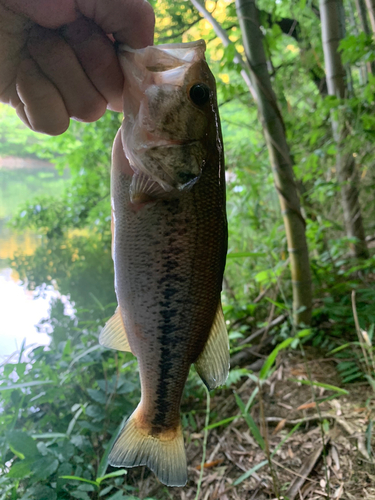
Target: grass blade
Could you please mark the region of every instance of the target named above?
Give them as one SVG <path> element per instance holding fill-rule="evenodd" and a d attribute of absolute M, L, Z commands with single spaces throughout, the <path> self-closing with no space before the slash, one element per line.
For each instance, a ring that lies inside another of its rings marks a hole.
<path fill-rule="evenodd" d="M 47 380 L 44 381 L 33 381 L 17 384 L 5 385 L 7 386 L 1 385 L 0 388 L 0 392 L 8 390 L 20 389 L 35 386 L 50 384 L 54 382 Z"/>
<path fill-rule="evenodd" d="M 302 422 L 300 422 L 296 424 L 286 436 L 277 446 L 273 452 L 271 454 L 271 458 L 274 456 L 283 445 L 294 433 L 297 429 L 301 426 Z"/>
<path fill-rule="evenodd" d="M 211 424 L 203 429 L 204 430 L 208 430 L 224 425 L 233 421 L 239 418 L 238 416 L 232 416 L 215 423 Z"/>
<path fill-rule="evenodd" d="M 253 467 L 248 471 L 242 475 L 236 480 L 235 480 L 233 484 L 236 486 L 238 485 L 253 474 L 254 473 L 267 464 L 268 464 L 268 460 L 265 460 L 261 462 Z"/>
<path fill-rule="evenodd" d="M 268 376 L 269 371 L 276 359 L 279 352 L 287 347 L 297 340 L 305 337 L 311 334 L 311 329 L 307 328 L 302 330 L 298 332 L 296 336 L 292 337 L 286 339 L 277 346 L 275 348 L 268 357 L 263 366 L 260 372 L 259 377 L 260 379 L 264 379 Z"/>
<path fill-rule="evenodd" d="M 59 476 L 59 478 L 71 480 L 74 480 L 91 484 L 99 488 L 99 484 L 97 482 L 83 478 L 76 476 Z"/>
<path fill-rule="evenodd" d="M 98 481 L 105 477 L 104 475 L 106 470 L 108 466 L 108 457 L 113 445 L 125 423 L 126 419 L 127 421 L 127 416 L 125 416 L 120 424 L 117 428 L 112 437 L 109 441 L 102 457 L 99 464 L 97 474 L 97 479 Z"/>
<path fill-rule="evenodd" d="M 324 388 L 324 389 L 337 392 L 338 393 L 343 395 L 347 395 L 350 393 L 346 390 L 329 384 L 313 381 L 308 380 L 292 379 L 287 379 L 293 382 L 300 383 L 306 385 L 307 385 Z"/>
<path fill-rule="evenodd" d="M 123 469 L 121 469 L 105 475 L 97 478 L 96 480 L 98 484 L 101 484 L 102 481 L 109 478 L 120 476 L 127 474 L 127 470 Z"/>
<path fill-rule="evenodd" d="M 253 436 L 259 445 L 264 451 L 266 447 L 264 440 L 257 425 L 252 417 L 246 410 L 246 408 L 242 400 L 238 394 L 234 393 L 236 401 L 241 411 L 241 413 L 247 424 Z"/>

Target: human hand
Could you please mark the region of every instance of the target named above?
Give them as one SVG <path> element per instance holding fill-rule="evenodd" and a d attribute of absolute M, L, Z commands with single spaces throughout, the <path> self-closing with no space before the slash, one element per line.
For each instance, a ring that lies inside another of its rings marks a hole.
<path fill-rule="evenodd" d="M 83 121 L 90 122 L 99 119 L 108 107 L 121 112 L 121 99 L 123 84 L 123 76 L 118 61 L 114 45 L 115 41 L 137 48 L 153 44 L 154 15 L 151 6 L 144 0 L 0 0 L 0 101 L 11 104 L 21 119 L 33 130 L 53 135 L 61 134 L 68 128 L 70 117 Z"/>

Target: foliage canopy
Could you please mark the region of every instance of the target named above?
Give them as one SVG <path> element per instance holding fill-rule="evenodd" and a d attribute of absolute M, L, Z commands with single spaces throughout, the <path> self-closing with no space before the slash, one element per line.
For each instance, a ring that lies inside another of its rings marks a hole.
<path fill-rule="evenodd" d="M 138 498 L 137 474 L 107 469 L 107 457 L 112 438 L 139 400 L 140 393 L 136 363 L 132 355 L 109 351 L 97 346 L 100 329 L 116 308 L 111 253 L 109 175 L 111 145 L 121 120 L 117 114 L 108 111 L 99 122 L 91 124 L 72 122 L 68 131 L 58 138 L 40 137 L 24 128 L 8 109 L 0 106 L 0 155 L 30 155 L 51 160 L 61 172 L 68 166 L 71 174 L 69 185 L 61 197 L 46 193 L 20 207 L 12 225 L 19 230 L 30 228 L 42 234 L 42 242 L 33 255 L 16 254 L 12 264 L 31 289 L 41 293 L 51 284 L 73 303 L 74 315 L 68 316 L 60 298 L 52 305 L 50 318 L 51 344 L 48 349 L 39 347 L 19 353 L 18 362 L 1 365 L 0 381 L 0 499 L 80 499 L 101 498 L 117 500 Z M 345 100 L 327 95 L 318 8 L 311 2 L 258 0 L 270 74 L 284 120 L 304 212 L 314 285 L 315 304 L 312 328 L 302 341 L 328 350 L 351 344 L 356 338 L 349 293 L 355 289 L 360 324 L 372 335 L 375 323 L 374 254 L 360 262 L 353 260 L 349 251 L 353 242 L 345 236 L 342 211 L 338 202 L 341 187 L 335 177 L 336 145 L 332 134 L 330 118 L 339 112 L 351 124 L 345 147 L 354 156 L 361 181 L 360 197 L 366 231 L 370 242 L 375 230 L 374 188 L 375 184 L 375 76 L 362 68 L 375 60 L 374 38 L 360 32 L 358 16 L 348 11 L 347 34 L 339 46 L 351 83 L 351 93 Z M 228 191 L 229 249 L 224 286 L 224 310 L 229 328 L 233 356 L 243 349 L 239 342 L 279 314 L 287 318 L 272 337 L 273 347 L 296 334 L 291 319 L 291 298 L 286 239 L 262 130 L 256 107 L 240 74 L 241 68 L 235 60 L 235 50 L 244 53 L 234 3 L 209 0 L 205 4 L 226 31 L 231 42 L 225 50 L 210 26 L 188 1 L 154 1 L 157 23 L 156 43 L 188 41 L 201 37 L 207 41 L 207 58 L 216 77 L 225 147 Z M 349 359 L 346 349 L 337 350 L 338 368 L 345 382 L 364 379 L 359 348 Z M 183 409 L 183 425 L 195 429 L 194 410 L 204 393 L 193 373 L 188 381 Z M 250 373 L 244 368 L 234 366 L 227 384 L 231 386 Z M 157 492 L 158 498 L 168 498 L 162 489 Z M 220 416 L 212 412 L 211 420 L 220 420 Z"/>

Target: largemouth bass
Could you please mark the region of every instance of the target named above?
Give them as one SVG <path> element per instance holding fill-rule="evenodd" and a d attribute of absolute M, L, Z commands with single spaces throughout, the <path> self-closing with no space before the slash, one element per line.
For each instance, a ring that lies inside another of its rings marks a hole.
<path fill-rule="evenodd" d="M 214 78 L 205 60 L 205 44 L 202 40 L 194 43 L 154 46 L 139 50 L 120 47 L 120 58 L 125 78 L 124 103 L 124 122 L 115 140 L 111 176 L 111 190 L 113 217 L 113 255 L 118 309 L 100 334 L 100 343 L 108 347 L 131 352 L 138 358 L 142 394 L 140 403 L 123 428 L 109 456 L 109 464 L 118 467 L 148 466 L 165 485 L 182 486 L 187 482 L 187 467 L 179 412 L 182 395 L 190 367 L 193 363 L 209 390 L 222 385 L 227 377 L 229 366 L 228 338 L 220 298 L 227 246 L 227 231 L 223 150 Z"/>

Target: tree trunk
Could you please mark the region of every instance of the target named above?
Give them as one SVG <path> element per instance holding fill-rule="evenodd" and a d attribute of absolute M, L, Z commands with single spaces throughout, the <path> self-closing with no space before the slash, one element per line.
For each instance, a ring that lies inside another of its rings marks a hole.
<path fill-rule="evenodd" d="M 349 0 L 348 4 L 349 8 L 350 21 L 352 30 L 355 36 L 359 36 L 359 32 L 353 4 L 352 0 Z M 368 70 L 367 72 L 368 63 L 366 64 L 362 62 L 360 64 L 359 78 L 359 82 L 361 86 L 363 86 L 367 84 L 368 80 Z M 357 10 L 358 12 L 359 6 L 359 0 L 355 0 Z M 363 0 L 362 0 L 362 4 L 363 4 Z"/>
<path fill-rule="evenodd" d="M 355 0 L 357 10 L 361 25 L 362 29 L 365 34 L 369 36 L 371 33 L 368 22 L 366 5 L 364 0 Z M 366 63 L 367 71 L 371 74 L 375 75 L 375 63 L 374 61 L 372 62 L 368 62 Z"/>
<path fill-rule="evenodd" d="M 338 115 L 331 114 L 332 127 L 334 138 L 337 144 L 336 170 L 341 189 L 342 204 L 347 236 L 351 238 L 356 238 L 356 242 L 351 247 L 351 254 L 358 258 L 367 258 L 368 254 L 359 199 L 357 170 L 352 153 L 345 151 L 344 145 L 349 133 L 344 116 L 340 116 L 340 110 L 336 110 Z M 338 47 L 342 37 L 343 30 L 340 22 L 341 18 L 342 0 L 320 0 L 320 8 L 322 32 L 322 38 L 326 72 L 327 78 L 328 94 L 344 100 L 347 95 L 347 88 L 345 78 L 345 73 Z"/>
<path fill-rule="evenodd" d="M 369 14 L 372 30 L 375 36 L 375 0 L 366 0 L 366 4 Z"/>
<path fill-rule="evenodd" d="M 370 35 L 370 30 L 367 17 L 367 11 L 366 6 L 364 0 L 355 0 L 356 5 L 359 18 L 361 23 L 362 29 L 366 35 Z"/>
<path fill-rule="evenodd" d="M 267 69 L 267 63 L 262 40 L 263 36 L 260 29 L 258 11 L 254 0 L 236 0 L 236 7 L 242 34 L 246 57 L 251 71 L 252 83 L 256 93 L 259 112 L 263 127 L 268 148 L 276 187 L 278 194 L 285 226 L 291 267 L 294 317 L 297 324 L 309 324 L 311 319 L 312 301 L 312 288 L 308 250 L 305 233 L 305 222 L 301 213 L 299 196 L 297 191 L 290 154 L 286 139 L 284 124 L 271 83 L 270 77 Z"/>

